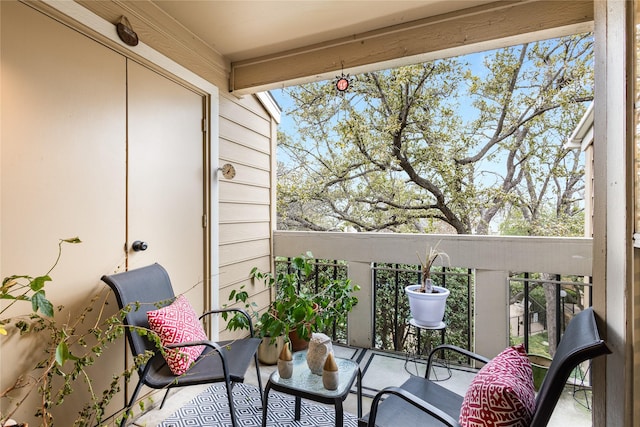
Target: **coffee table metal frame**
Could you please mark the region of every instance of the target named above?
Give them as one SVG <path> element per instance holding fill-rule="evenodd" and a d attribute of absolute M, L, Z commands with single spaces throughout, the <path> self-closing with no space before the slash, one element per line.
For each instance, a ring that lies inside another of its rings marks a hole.
<path fill-rule="evenodd" d="M 322 403 L 335 405 L 335 427 L 343 427 L 344 421 L 344 414 L 342 402 L 346 399 L 357 377 L 357 404 L 358 418 L 362 417 L 362 376 L 361 371 L 357 363 L 350 359 L 336 358 L 339 375 L 339 384 L 337 390 L 327 390 L 323 385 L 321 376 L 312 373 L 306 364 L 306 351 L 294 352 L 294 366 L 292 378 L 287 379 L 281 378 L 277 369 L 271 374 L 265 388 L 263 409 L 262 426 L 266 427 L 269 391 L 272 389 L 295 397 L 295 420 L 299 421 L 301 416 L 301 399 L 303 398 Z"/>

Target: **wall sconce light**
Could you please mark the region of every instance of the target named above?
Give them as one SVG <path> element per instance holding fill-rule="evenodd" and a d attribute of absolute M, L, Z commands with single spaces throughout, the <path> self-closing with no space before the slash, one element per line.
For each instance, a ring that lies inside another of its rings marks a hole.
<path fill-rule="evenodd" d="M 123 42 L 129 46 L 137 46 L 139 41 L 137 33 L 133 29 L 129 21 L 125 16 L 121 16 L 120 20 L 116 25 L 117 34 Z"/>

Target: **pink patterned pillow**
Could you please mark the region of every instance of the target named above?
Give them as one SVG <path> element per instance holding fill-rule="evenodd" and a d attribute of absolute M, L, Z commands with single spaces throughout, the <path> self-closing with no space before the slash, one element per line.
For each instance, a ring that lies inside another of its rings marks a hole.
<path fill-rule="evenodd" d="M 535 396 L 531 364 L 522 345 L 507 348 L 483 367 L 475 377 L 465 395 L 460 414 L 459 422 L 463 427 L 498 426 L 513 426 L 524 427 L 530 424 L 535 406 Z"/>
<path fill-rule="evenodd" d="M 162 345 L 176 344 L 193 341 L 199 341 L 208 339 L 199 320 L 197 315 L 187 299 L 181 294 L 172 304 L 147 313 L 150 328 L 159 335 Z M 169 367 L 175 375 L 181 375 L 187 371 L 191 365 L 200 355 L 204 349 L 204 345 L 171 349 L 167 349 L 164 356 Z"/>

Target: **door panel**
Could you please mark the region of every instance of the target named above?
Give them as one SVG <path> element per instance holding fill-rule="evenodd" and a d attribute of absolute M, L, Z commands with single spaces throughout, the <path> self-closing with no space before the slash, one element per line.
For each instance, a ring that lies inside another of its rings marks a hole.
<path fill-rule="evenodd" d="M 21 3 L 1 1 L 1 87 L 2 122 L 0 145 L 1 221 L 0 272 L 3 277 L 14 274 L 44 275 L 56 260 L 59 239 L 79 236 L 82 244 L 64 246 L 61 260 L 51 274 L 53 281 L 45 286 L 47 295 L 55 305 L 64 305 L 65 311 L 55 315 L 61 321 L 78 316 L 94 294 L 107 291 L 100 280 L 101 275 L 118 269 L 126 261 L 123 246 L 125 236 L 126 62 L 124 57 Z M 23 337 L 4 337 L 0 341 L 0 389 L 6 390 L 20 372 L 28 372 L 44 356 L 37 343 Z M 108 389 L 112 373 L 122 372 L 123 342 L 113 343 L 89 371 L 95 390 Z M 87 387 L 79 380 L 72 395 L 65 398 L 64 406 L 53 408 L 57 426 L 72 425 L 86 399 Z M 14 418 L 38 425 L 33 415 L 38 404 L 38 393 L 33 393 Z M 121 399 L 116 398 L 106 412 L 113 412 L 121 407 Z M 96 308 L 83 325 L 89 325 L 100 311 Z M 115 310 L 114 298 L 104 313 L 110 316 Z M 22 312 L 31 311 L 28 303 L 17 309 Z"/>
<path fill-rule="evenodd" d="M 50 265 L 55 259 L 58 239 L 79 235 L 83 244 L 67 250 L 54 274 L 59 278 L 68 271 L 74 282 L 98 283 L 100 276 L 124 262 L 122 244 L 125 230 L 124 213 L 125 206 L 126 74 L 125 58 L 20 3 L 2 2 L 2 109 L 1 170 L 2 220 L 1 224 L 3 273 L 12 271 L 35 272 Z M 68 284 L 59 296 L 64 300 L 85 288 Z"/>
<path fill-rule="evenodd" d="M 176 293 L 185 293 L 197 312 L 203 311 L 204 232 L 202 221 L 204 210 L 203 185 L 203 134 L 202 130 L 203 100 L 201 96 L 182 86 L 132 61 L 128 61 L 128 199 L 127 215 L 128 227 L 129 269 L 157 262 L 164 266 L 169 273 Z M 130 248 L 135 240 L 145 241 L 149 247 L 143 251 L 134 251 Z"/>

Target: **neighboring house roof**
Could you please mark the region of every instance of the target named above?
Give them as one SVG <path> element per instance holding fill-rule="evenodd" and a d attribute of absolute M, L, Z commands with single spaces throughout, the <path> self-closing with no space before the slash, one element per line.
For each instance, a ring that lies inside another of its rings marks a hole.
<path fill-rule="evenodd" d="M 572 133 L 568 138 L 565 147 L 571 149 L 580 149 L 583 151 L 587 149 L 593 142 L 594 136 L 593 121 L 594 123 L 594 103 L 592 102 L 589 106 L 578 124 Z"/>
<path fill-rule="evenodd" d="M 261 92 L 255 93 L 258 99 L 268 112 L 278 125 L 281 121 L 281 116 L 282 112 L 281 108 L 273 97 L 270 92 Z"/>

